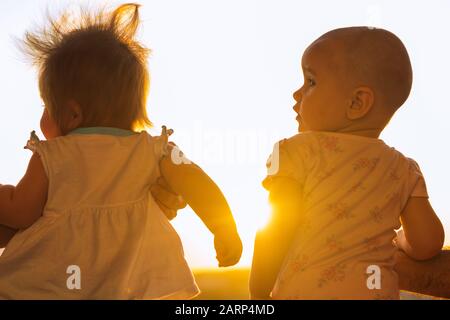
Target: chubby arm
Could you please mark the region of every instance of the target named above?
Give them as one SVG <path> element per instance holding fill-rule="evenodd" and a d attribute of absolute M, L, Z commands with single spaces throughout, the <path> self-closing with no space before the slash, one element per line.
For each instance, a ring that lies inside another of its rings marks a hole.
<path fill-rule="evenodd" d="M 441 252 L 445 236 L 443 227 L 440 221 L 429 202 L 428 198 L 422 197 L 410 197 L 400 217 L 403 229 L 398 232 L 396 242 L 397 246 L 413 259 L 420 260 L 426 260 L 432 258 Z"/>
<path fill-rule="evenodd" d="M 170 157 L 164 157 L 160 163 L 161 174 L 175 193 L 183 197 L 187 203 L 200 218 L 207 227 L 215 236 L 215 246 L 219 262 L 219 266 L 230 266 L 235 264 L 239 261 L 242 251 L 242 244 L 237 231 L 235 222 L 227 202 L 221 191 L 211 178 L 199 167 L 193 163 L 187 164 L 176 164 L 171 161 Z"/>
<path fill-rule="evenodd" d="M 48 179 L 38 153 L 34 153 L 31 158 L 26 172 L 22 179 L 16 186 L 8 185 L 0 185 L 0 224 L 13 229 L 24 229 L 30 226 L 41 216 L 47 199 L 48 185 Z"/>
<path fill-rule="evenodd" d="M 271 183 L 269 197 L 269 201 L 272 206 L 272 213 L 270 223 L 262 230 L 258 231 L 255 239 L 253 259 L 250 277 L 250 294 L 252 299 L 270 299 L 270 295 L 283 262 L 287 254 L 298 228 L 301 217 L 301 188 L 295 180 L 289 178 L 279 177 Z"/>
<path fill-rule="evenodd" d="M 8 227 L 1 225 L 0 226 L 0 249 L 6 247 L 6 246 L 13 236 L 14 236 L 17 231 L 16 229 L 12 229 Z"/>
<path fill-rule="evenodd" d="M 156 202 L 160 208 L 164 213 L 169 220 L 174 219 L 177 215 L 177 211 L 186 207 L 187 204 L 183 198 L 175 193 L 175 191 L 171 189 L 165 179 L 162 176 L 157 179 L 156 183 L 151 186 L 151 192 Z"/>

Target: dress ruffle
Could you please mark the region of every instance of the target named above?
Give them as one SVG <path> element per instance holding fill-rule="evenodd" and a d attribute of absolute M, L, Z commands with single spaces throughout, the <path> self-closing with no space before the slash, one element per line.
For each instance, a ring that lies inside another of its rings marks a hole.
<path fill-rule="evenodd" d="M 40 140 L 35 131 L 36 130 L 33 130 L 30 135 L 30 139 L 29 139 L 24 147 L 24 149 L 28 149 L 34 152 L 36 151 L 37 147 L 38 143 L 39 145 Z"/>

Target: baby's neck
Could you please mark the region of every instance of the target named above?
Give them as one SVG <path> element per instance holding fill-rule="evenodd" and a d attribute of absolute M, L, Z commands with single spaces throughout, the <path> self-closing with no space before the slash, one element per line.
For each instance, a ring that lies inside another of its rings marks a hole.
<path fill-rule="evenodd" d="M 381 133 L 382 129 L 376 128 L 374 129 L 354 129 L 348 130 L 342 129 L 344 130 L 339 130 L 336 132 L 341 132 L 343 133 L 361 136 L 373 138 L 379 138 L 379 136 Z"/>

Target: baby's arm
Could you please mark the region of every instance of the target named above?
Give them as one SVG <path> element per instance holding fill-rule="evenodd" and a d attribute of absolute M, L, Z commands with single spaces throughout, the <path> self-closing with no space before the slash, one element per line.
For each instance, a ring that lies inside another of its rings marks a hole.
<path fill-rule="evenodd" d="M 439 219 L 435 213 L 431 205 L 426 197 L 410 197 L 400 217 L 403 229 L 398 232 L 396 243 L 398 247 L 404 251 L 407 255 L 416 260 L 424 260 L 429 259 L 435 256 L 441 251 L 444 240 L 444 229 Z"/>
<path fill-rule="evenodd" d="M 0 225 L 0 249 L 6 247 L 6 246 L 10 240 L 15 234 L 17 231 L 17 230 L 6 227 L 7 226 Z"/>
<path fill-rule="evenodd" d="M 157 180 L 151 187 L 151 192 L 154 199 L 160 208 L 164 213 L 169 220 L 174 219 L 177 215 L 177 211 L 186 207 L 187 204 L 183 198 L 175 193 L 170 187 L 162 175 Z"/>
<path fill-rule="evenodd" d="M 168 155 L 162 159 L 160 163 L 160 169 L 162 175 L 173 191 L 183 197 L 187 203 L 215 236 L 214 240 L 219 266 L 230 266 L 236 264 L 240 259 L 242 252 L 242 245 L 231 211 L 225 198 L 219 188 L 214 182 L 201 168 L 194 164 L 174 164 Z"/>
<path fill-rule="evenodd" d="M 269 299 L 278 274 L 296 233 L 301 217 L 301 189 L 297 181 L 286 177 L 279 177 L 271 183 L 269 196 L 269 200 L 272 206 L 272 213 L 270 222 L 265 228 L 257 233 L 255 240 L 253 259 L 250 277 L 250 294 L 252 299 Z"/>
<path fill-rule="evenodd" d="M 34 153 L 30 160 L 26 173 L 17 186 L 5 185 L 0 185 L 0 224 L 13 229 L 24 229 L 30 226 L 41 216 L 47 199 L 48 185 L 48 179 L 38 153 Z"/>

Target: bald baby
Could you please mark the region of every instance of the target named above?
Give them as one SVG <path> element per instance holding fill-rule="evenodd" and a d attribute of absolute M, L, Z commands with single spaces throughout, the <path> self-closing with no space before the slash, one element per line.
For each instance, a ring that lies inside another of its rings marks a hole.
<path fill-rule="evenodd" d="M 362 27 L 351 27 L 337 29 L 327 32 L 315 41 L 331 40 L 335 42 L 339 49 L 336 53 L 341 64 L 343 73 L 347 80 L 353 81 L 355 85 L 366 85 L 372 87 L 379 98 L 382 99 L 384 105 L 392 108 L 394 112 L 398 108 L 405 102 L 409 95 L 412 84 L 412 68 L 408 53 L 402 41 L 395 35 L 387 30 L 374 28 Z"/>
<path fill-rule="evenodd" d="M 412 84 L 412 70 L 410 60 L 406 49 L 401 40 L 392 33 L 386 30 L 366 27 L 350 27 L 332 30 L 326 33 L 313 42 L 305 51 L 302 58 L 302 66 L 304 77 L 304 85 L 293 95 L 297 103 L 293 109 L 298 113 L 299 131 L 315 130 L 351 132 L 355 131 L 367 136 L 378 136 L 381 131 L 387 124 L 394 113 L 408 98 Z"/>

